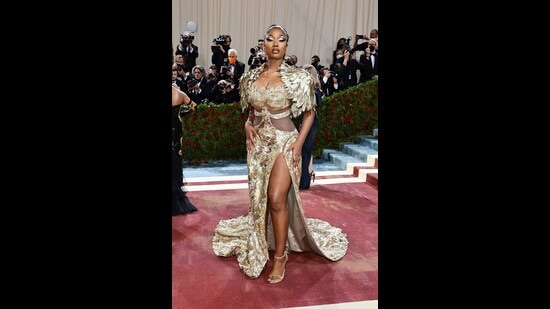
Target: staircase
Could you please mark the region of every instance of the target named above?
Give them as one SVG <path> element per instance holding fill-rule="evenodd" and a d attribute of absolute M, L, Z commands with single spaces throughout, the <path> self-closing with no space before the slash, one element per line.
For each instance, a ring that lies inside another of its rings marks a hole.
<path fill-rule="evenodd" d="M 378 188 L 378 139 L 371 135 L 365 135 L 361 136 L 357 136 L 355 143 L 344 143 L 340 144 L 339 150 L 328 149 L 324 149 L 322 153 L 323 158 L 331 162 L 342 170 L 344 170 L 360 180 L 364 181 Z"/>
<path fill-rule="evenodd" d="M 377 128 L 373 135 L 367 135 L 357 136 L 354 143 L 342 143 L 338 150 L 326 149 L 322 150 L 322 158 L 312 161 L 316 176 L 312 186 L 342 183 L 351 183 L 364 182 L 378 189 L 378 149 Z M 212 162 L 206 165 L 192 166 L 184 165 L 183 172 L 185 179 L 185 190 L 190 191 L 203 191 L 237 189 L 247 189 L 247 172 L 246 161 L 226 161 L 224 162 Z"/>

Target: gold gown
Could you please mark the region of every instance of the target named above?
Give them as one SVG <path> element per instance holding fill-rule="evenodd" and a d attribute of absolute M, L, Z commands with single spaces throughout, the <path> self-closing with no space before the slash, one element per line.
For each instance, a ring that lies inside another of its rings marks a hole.
<path fill-rule="evenodd" d="M 290 117 L 296 117 L 306 110 L 314 109 L 316 104 L 312 78 L 307 71 L 299 68 L 291 67 L 283 63 L 280 67 L 281 77 L 284 85 L 268 88 L 259 88 L 254 83 L 265 64 L 259 68 L 245 72 L 240 83 L 241 104 L 243 111 L 250 106 L 254 108 L 255 115 L 254 126 L 258 133 L 255 142 L 255 147 L 247 152 L 249 200 L 248 214 L 220 221 L 215 228 L 213 236 L 213 249 L 216 255 L 226 257 L 236 255 L 240 267 L 245 274 L 253 279 L 259 277 L 269 258 L 268 250 L 275 250 L 275 245 L 271 217 L 267 210 L 267 196 L 269 179 L 274 162 L 279 155 L 283 154 L 293 182 L 287 198 L 287 204 L 289 215 L 289 229 L 286 250 L 292 252 L 303 252 L 312 251 L 332 261 L 337 261 L 346 254 L 348 246 L 347 235 L 339 228 L 331 226 L 327 221 L 305 217 L 299 193 L 301 166 L 292 164 L 292 151 L 287 151 L 299 134 Z M 269 218 L 266 236 L 265 218 L 266 214 Z"/>

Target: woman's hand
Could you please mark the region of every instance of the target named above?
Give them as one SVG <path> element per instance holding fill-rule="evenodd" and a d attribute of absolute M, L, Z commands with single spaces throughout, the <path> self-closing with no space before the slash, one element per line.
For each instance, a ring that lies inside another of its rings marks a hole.
<path fill-rule="evenodd" d="M 290 151 L 292 154 L 292 161 L 295 165 L 297 168 L 301 161 L 302 144 L 297 143 L 299 142 L 295 142 L 293 143 L 292 143 L 287 151 Z"/>
<path fill-rule="evenodd" d="M 253 147 L 254 149 L 255 145 L 254 141 L 257 135 L 257 132 L 252 123 L 250 120 L 247 120 L 245 124 L 246 141 L 246 145 L 247 151 L 250 151 Z"/>

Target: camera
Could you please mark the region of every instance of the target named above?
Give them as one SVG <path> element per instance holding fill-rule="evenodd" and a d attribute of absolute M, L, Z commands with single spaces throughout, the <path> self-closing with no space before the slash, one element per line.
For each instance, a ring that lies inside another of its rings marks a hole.
<path fill-rule="evenodd" d="M 221 75 L 227 75 L 227 72 L 231 70 L 231 67 L 229 65 L 225 65 L 221 67 L 220 72 Z"/>
<path fill-rule="evenodd" d="M 351 36 L 348 36 L 347 40 L 346 38 L 346 43 L 344 44 L 343 49 L 348 51 L 351 52 L 352 50 L 351 45 L 350 47 Z"/>
<path fill-rule="evenodd" d="M 194 40 L 194 36 L 186 34 L 180 34 L 180 43 L 184 45 L 186 45 L 190 43 Z"/>
<path fill-rule="evenodd" d="M 213 39 L 213 43 L 211 46 L 211 50 L 214 54 L 215 53 L 220 51 L 220 46 L 223 45 L 226 40 L 227 36 L 225 35 L 219 35 L 219 36 Z"/>
<path fill-rule="evenodd" d="M 230 66 L 228 61 L 227 58 L 224 58 L 224 60 L 223 64 L 220 68 L 220 75 L 227 75 L 227 72 L 231 70 L 231 66 Z"/>
<path fill-rule="evenodd" d="M 361 51 L 367 48 L 368 46 L 369 48 L 368 42 L 364 42 L 362 43 L 357 45 L 356 47 L 352 48 L 350 52 L 352 53 L 356 51 Z"/>
<path fill-rule="evenodd" d="M 252 63 L 257 66 L 266 62 L 267 60 L 265 56 L 265 53 L 263 53 L 263 49 L 257 46 L 250 49 L 251 54 L 255 57 L 252 58 Z M 258 54 L 261 53 L 260 55 Z"/>
<path fill-rule="evenodd" d="M 262 49 L 257 46 L 256 46 L 252 48 L 251 47 L 250 52 L 251 54 L 255 55 L 260 51 L 262 51 Z"/>
<path fill-rule="evenodd" d="M 234 88 L 234 84 L 232 83 L 225 83 L 220 85 L 219 90 L 223 92 L 225 90 L 226 92 L 232 90 Z"/>
<path fill-rule="evenodd" d="M 184 65 L 183 64 L 179 64 L 178 62 L 177 67 L 178 72 L 179 70 L 183 70 L 184 69 Z"/>
<path fill-rule="evenodd" d="M 214 38 L 213 43 L 215 43 L 217 45 L 222 45 L 226 40 L 227 36 L 225 35 L 219 35 L 218 37 Z"/>
<path fill-rule="evenodd" d="M 257 46 L 254 47 L 249 50 L 254 57 L 252 59 L 252 63 L 255 65 L 259 65 L 263 63 L 267 62 L 267 60 L 265 56 L 265 53 L 263 53 L 263 49 Z"/>
<path fill-rule="evenodd" d="M 190 79 L 187 83 L 188 88 L 192 88 L 196 86 L 199 82 L 198 81 L 194 79 Z"/>
<path fill-rule="evenodd" d="M 261 63 L 261 58 L 259 57 L 253 57 L 252 60 L 252 64 L 256 66 L 259 66 L 262 62 Z"/>
<path fill-rule="evenodd" d="M 285 56 L 284 58 L 284 62 L 289 65 L 291 66 L 295 64 L 294 63 L 291 57 L 289 56 Z"/>

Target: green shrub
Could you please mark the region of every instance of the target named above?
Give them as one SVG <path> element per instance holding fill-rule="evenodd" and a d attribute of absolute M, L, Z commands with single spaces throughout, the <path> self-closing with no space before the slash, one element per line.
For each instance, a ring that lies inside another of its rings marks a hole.
<path fill-rule="evenodd" d="M 219 160 L 245 160 L 246 156 L 244 124 L 248 116 L 242 113 L 238 102 L 228 104 L 203 103 L 198 105 L 193 113 L 187 114 L 182 117 L 182 156 L 185 161 L 192 164 L 206 163 Z M 319 125 L 315 138 L 313 154 L 316 158 L 321 157 L 323 149 L 338 149 L 341 142 L 354 142 L 357 135 L 372 135 L 373 129 L 378 127 L 378 80 L 372 80 L 352 87 L 328 97 L 324 97 L 322 107 L 318 109 Z"/>
<path fill-rule="evenodd" d="M 339 149 L 339 144 L 343 142 L 354 142 L 357 135 L 372 135 L 373 129 L 378 127 L 378 80 L 371 80 L 346 89 L 345 90 L 323 98 L 323 103 L 318 112 L 319 120 L 319 126 L 315 138 L 313 154 L 316 157 L 320 157 L 323 149 Z"/>

